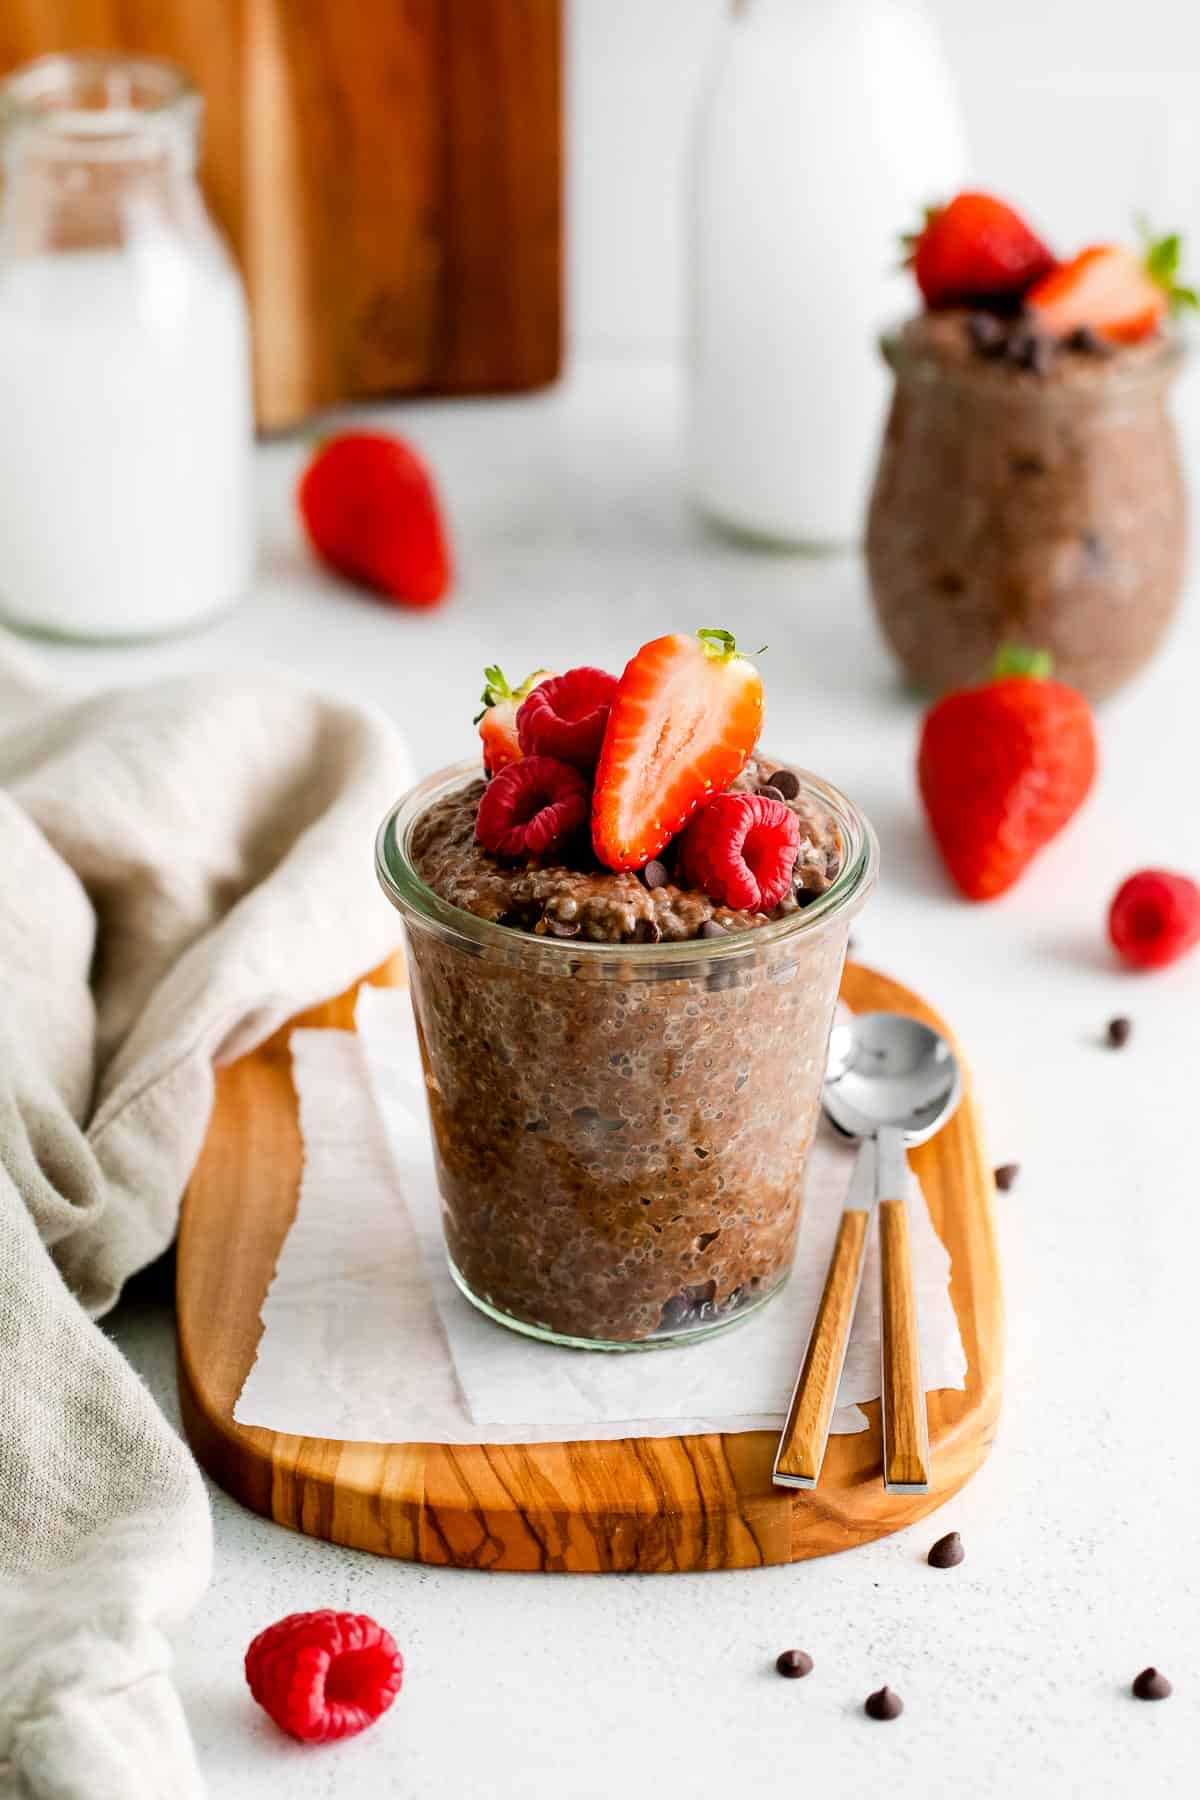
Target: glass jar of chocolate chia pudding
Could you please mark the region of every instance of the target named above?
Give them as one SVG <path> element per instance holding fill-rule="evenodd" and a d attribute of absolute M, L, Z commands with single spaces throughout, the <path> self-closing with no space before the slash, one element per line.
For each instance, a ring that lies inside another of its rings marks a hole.
<path fill-rule="evenodd" d="M 1178 340 L 1161 334 L 1138 344 L 1107 346 L 1086 332 L 1062 346 L 1034 338 L 1025 324 L 945 312 L 922 315 L 882 342 L 896 382 L 869 511 L 866 549 L 871 595 L 886 639 L 911 677 L 936 692 L 987 679 L 999 648 L 1015 642 L 1053 654 L 1055 676 L 1098 700 L 1129 680 L 1155 652 L 1175 612 L 1184 576 L 1188 507 L 1167 395 L 1184 354 Z"/>
<path fill-rule="evenodd" d="M 403 799 L 384 821 L 377 844 L 378 876 L 405 921 L 409 972 L 428 1095 L 451 1273 L 468 1299 L 493 1319 L 535 1337 L 585 1348 L 628 1349 L 697 1341 L 741 1319 L 779 1290 L 791 1270 L 803 1187 L 850 925 L 876 880 L 877 846 L 869 824 L 836 789 L 806 774 L 789 775 L 790 805 L 814 824 L 801 849 L 828 871 L 828 885 L 753 923 L 667 884 L 653 891 L 640 875 L 538 870 L 513 879 L 471 841 L 481 784 L 477 764 L 465 764 L 429 778 Z M 450 886 L 479 910 L 448 900 L 441 872 L 475 860 L 472 888 Z M 517 892 L 537 904 L 518 924 L 499 922 Z"/>

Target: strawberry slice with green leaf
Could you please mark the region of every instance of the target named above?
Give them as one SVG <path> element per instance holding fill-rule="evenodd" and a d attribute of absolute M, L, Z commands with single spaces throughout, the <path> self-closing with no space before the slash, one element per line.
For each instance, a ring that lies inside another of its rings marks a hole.
<path fill-rule="evenodd" d="M 763 707 L 762 683 L 757 668 L 739 651 L 731 633 L 707 628 L 693 635 L 674 633 L 652 640 L 636 653 L 621 676 L 612 703 L 596 774 L 592 815 L 593 846 L 599 861 L 612 870 L 638 869 L 656 856 L 709 796 L 726 789 L 742 769 L 760 735 Z"/>
<path fill-rule="evenodd" d="M 490 775 L 522 758 L 515 716 L 522 702 L 533 689 L 552 675 L 551 671 L 543 669 L 531 673 L 520 686 L 512 689 L 498 664 L 485 668 L 485 686 L 481 696 L 482 709 L 474 719 L 482 742 L 485 771 Z"/>
<path fill-rule="evenodd" d="M 1168 315 L 1200 305 L 1196 292 L 1179 281 L 1183 243 L 1178 233 L 1156 238 L 1144 224 L 1140 227 L 1143 239 L 1142 254 L 1120 245 L 1091 245 L 1033 286 L 1025 297 L 1026 307 L 1044 330 L 1062 339 L 1085 326 L 1112 343 L 1135 343 L 1155 333 Z"/>

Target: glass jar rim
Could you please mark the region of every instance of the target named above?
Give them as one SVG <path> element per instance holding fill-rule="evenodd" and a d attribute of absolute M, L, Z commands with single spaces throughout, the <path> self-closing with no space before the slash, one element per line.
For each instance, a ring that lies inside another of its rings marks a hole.
<path fill-rule="evenodd" d="M 976 355 L 957 364 L 937 355 L 933 349 L 913 342 L 905 333 L 911 318 L 885 329 L 879 336 L 879 351 L 898 377 L 910 377 L 928 384 L 970 385 L 975 391 L 984 386 L 993 397 L 1055 405 L 1090 404 L 1117 392 L 1136 388 L 1176 372 L 1188 353 L 1188 340 L 1179 329 L 1166 329 L 1157 343 L 1131 366 L 1112 357 L 1094 358 L 1096 380 L 1072 385 L 1047 383 L 1037 377 L 1029 381 L 1013 381 L 1014 372 L 1006 365 Z"/>
<path fill-rule="evenodd" d="M 25 63 L 0 80 L 0 138 L 24 142 L 35 137 L 40 151 L 50 155 L 103 158 L 131 155 L 150 136 L 186 143 L 195 138 L 202 105 L 201 93 L 185 70 L 170 59 L 105 51 L 52 53 Z"/>
<path fill-rule="evenodd" d="M 433 803 L 481 776 L 477 761 L 449 765 L 411 788 L 386 814 L 376 838 L 376 873 L 385 893 L 407 922 L 432 931 L 441 939 L 477 954 L 492 951 L 545 958 L 548 972 L 566 973 L 569 964 L 583 962 L 617 964 L 632 970 L 665 964 L 685 973 L 695 967 L 757 954 L 784 941 L 816 936 L 822 928 L 864 900 L 878 873 L 879 851 L 875 832 L 866 817 L 835 786 L 804 770 L 796 770 L 802 793 L 808 792 L 834 815 L 847 848 L 842 867 L 828 889 L 809 905 L 766 924 L 712 938 L 653 943 L 614 943 L 540 936 L 486 920 L 441 898 L 418 874 L 407 851 L 416 822 Z"/>

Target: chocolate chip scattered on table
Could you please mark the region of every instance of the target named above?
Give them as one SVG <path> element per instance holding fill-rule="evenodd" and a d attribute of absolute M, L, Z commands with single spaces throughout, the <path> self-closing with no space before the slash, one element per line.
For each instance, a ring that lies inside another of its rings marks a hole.
<path fill-rule="evenodd" d="M 1118 1016 L 1109 1020 L 1106 1029 L 1106 1041 L 1108 1046 L 1115 1049 L 1122 1048 L 1128 1044 L 1132 1035 L 1133 1027 L 1131 1019 L 1124 1016 Z"/>
<path fill-rule="evenodd" d="M 1137 1675 L 1132 1684 L 1132 1693 L 1138 1700 L 1155 1701 L 1168 1698 L 1173 1693 L 1173 1686 L 1169 1679 L 1153 1666 L 1148 1666 Z"/>
<path fill-rule="evenodd" d="M 928 1552 L 927 1560 L 929 1565 L 937 1569 L 947 1569 L 957 1566 L 963 1562 L 965 1554 L 960 1534 L 956 1531 L 952 1531 L 935 1542 Z"/>
<path fill-rule="evenodd" d="M 997 1189 L 1004 1191 L 1010 1191 L 1015 1184 L 1020 1174 L 1020 1165 L 1014 1162 L 997 1166 L 994 1171 L 994 1179 Z"/>
<path fill-rule="evenodd" d="M 803 1678 L 811 1672 L 814 1666 L 812 1657 L 801 1649 L 789 1649 L 780 1653 L 776 1660 L 775 1667 L 780 1675 L 790 1679 Z"/>
<path fill-rule="evenodd" d="M 867 1716 L 876 1721 L 890 1721 L 899 1717 L 903 1710 L 903 1700 L 886 1685 L 869 1695 L 864 1703 L 864 1710 Z"/>

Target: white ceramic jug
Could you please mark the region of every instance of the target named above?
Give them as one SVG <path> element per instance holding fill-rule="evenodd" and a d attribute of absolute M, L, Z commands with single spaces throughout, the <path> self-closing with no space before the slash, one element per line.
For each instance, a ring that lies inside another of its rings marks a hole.
<path fill-rule="evenodd" d="M 690 202 L 688 465 L 691 497 L 707 516 L 735 530 L 780 543 L 827 547 L 859 540 L 886 396 L 885 371 L 875 343 L 880 328 L 913 304 L 913 289 L 901 271 L 900 235 L 916 227 L 924 205 L 963 186 L 967 167 L 965 137 L 949 72 L 921 0 L 743 0 L 728 19 L 696 120 Z"/>

